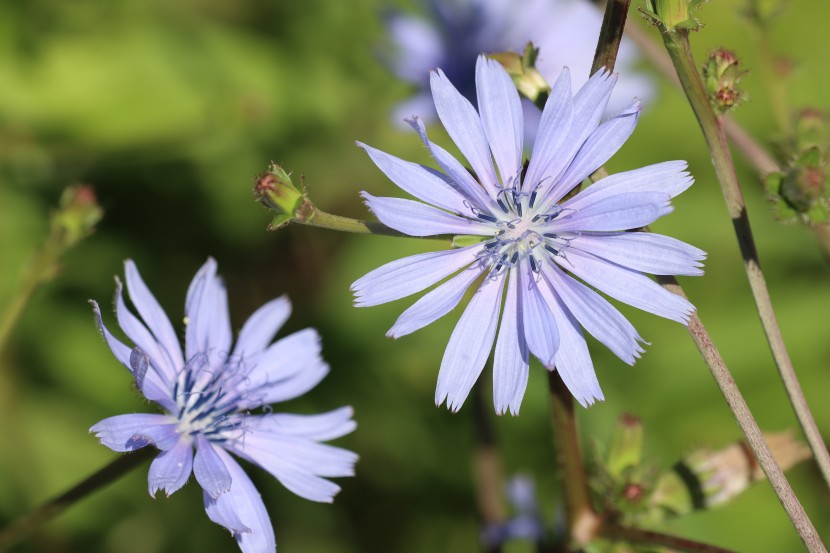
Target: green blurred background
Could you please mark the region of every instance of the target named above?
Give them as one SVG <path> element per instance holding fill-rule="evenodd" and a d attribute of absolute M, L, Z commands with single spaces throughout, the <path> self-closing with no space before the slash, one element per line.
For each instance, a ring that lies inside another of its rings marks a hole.
<path fill-rule="evenodd" d="M 314 504 L 294 496 L 257 468 L 250 471 L 266 501 L 281 552 L 385 552 L 478 551 L 472 471 L 473 420 L 470 400 L 457 416 L 432 405 L 440 358 L 458 313 L 396 343 L 383 334 L 412 299 L 360 311 L 352 307 L 348 284 L 385 261 L 436 247 L 425 241 L 343 235 L 299 226 L 266 233 L 269 216 L 251 197 L 253 179 L 272 159 L 306 178 L 314 200 L 324 209 L 345 215 L 366 216 L 357 191 L 394 195 L 399 193 L 352 143 L 359 139 L 407 159 L 427 159 L 418 139 L 389 122 L 390 108 L 410 93 L 377 62 L 384 40 L 380 0 L 290 2 L 197 0 L 82 0 L 74 1 L 0 1 L 0 307 L 9 301 L 27 258 L 47 233 L 48 213 L 66 184 L 92 183 L 107 214 L 96 234 L 67 255 L 60 278 L 37 293 L 0 364 L 0 520 L 8 522 L 116 457 L 86 430 L 103 417 L 148 409 L 96 331 L 87 298 L 108 304 L 124 259 L 132 257 L 174 322 L 181 319 L 185 287 L 206 256 L 215 256 L 227 281 L 236 328 L 262 302 L 287 292 L 295 309 L 285 332 L 315 325 L 321 332 L 332 373 L 315 391 L 276 410 L 315 413 L 349 403 L 355 407 L 358 431 L 336 442 L 361 454 L 356 478 L 339 480 L 344 490 L 333 505 Z M 698 184 L 676 200 L 676 212 L 653 227 L 710 252 L 704 278 L 683 279 L 688 293 L 714 337 L 763 429 L 781 430 L 795 425 L 757 320 L 730 223 L 704 146 L 688 106 L 657 76 L 659 98 L 641 117 L 638 130 L 608 166 L 614 172 L 674 158 L 688 159 Z M 621 412 L 642 416 L 652 459 L 667 466 L 699 445 L 724 446 L 740 434 L 710 375 L 681 326 L 622 307 L 651 347 L 632 369 L 594 342 L 591 350 L 607 401 L 578 413 L 586 443 L 605 441 Z M 173 552 L 237 550 L 225 530 L 206 519 L 199 487 L 192 482 L 169 499 L 149 499 L 144 467 L 78 505 L 20 546 L 19 551 Z M 750 215 L 785 339 L 818 423 L 830 434 L 828 308 L 830 304 L 830 271 L 809 231 L 774 221 L 754 172 L 738 157 Z M 676 520 L 661 529 L 743 551 L 798 551 L 800 543 L 770 488 L 762 483 L 721 509 Z M 561 513 L 554 475 L 545 374 L 534 364 L 520 417 L 501 416 L 495 423 L 506 474 L 534 474 L 542 508 L 549 524 Z M 830 15 L 830 5 L 802 2 L 793 4 L 773 33 L 773 46 L 794 58 L 793 103 L 827 109 L 827 41 L 820 22 Z M 737 13 L 744 3 L 725 0 L 704 8 L 705 29 L 692 37 L 699 60 L 717 45 L 734 48 L 749 68 L 756 67 L 757 39 Z M 825 538 L 830 539 L 830 497 L 816 469 L 806 463 L 790 471 L 794 487 Z M 752 101 L 737 112 L 737 119 L 761 138 L 775 133 L 759 70 L 744 78 Z"/>

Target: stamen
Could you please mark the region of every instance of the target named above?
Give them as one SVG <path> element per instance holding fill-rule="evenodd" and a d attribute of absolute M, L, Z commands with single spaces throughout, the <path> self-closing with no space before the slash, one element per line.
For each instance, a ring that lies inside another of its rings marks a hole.
<path fill-rule="evenodd" d="M 552 253 L 554 256 L 559 255 L 559 251 L 547 244 L 545 245 L 545 249 Z"/>
<path fill-rule="evenodd" d="M 498 221 L 495 217 L 480 212 L 476 214 L 477 217 L 483 220 L 488 221 L 492 223 L 497 223 Z"/>

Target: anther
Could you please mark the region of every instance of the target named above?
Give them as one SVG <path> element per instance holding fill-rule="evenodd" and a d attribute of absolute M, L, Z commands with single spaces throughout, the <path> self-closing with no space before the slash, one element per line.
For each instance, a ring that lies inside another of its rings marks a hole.
<path fill-rule="evenodd" d="M 475 215 L 480 219 L 488 221 L 492 223 L 496 223 L 498 222 L 496 218 L 490 215 L 483 213 L 480 212 Z"/>
<path fill-rule="evenodd" d="M 551 246 L 546 244 L 545 247 L 545 249 L 552 253 L 554 256 L 559 255 L 559 251 L 554 248 Z"/>

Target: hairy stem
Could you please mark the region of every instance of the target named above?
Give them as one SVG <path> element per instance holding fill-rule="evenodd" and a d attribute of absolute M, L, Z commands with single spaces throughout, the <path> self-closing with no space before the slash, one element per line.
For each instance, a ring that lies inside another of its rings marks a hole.
<path fill-rule="evenodd" d="M 152 447 L 146 447 L 141 450 L 120 456 L 109 464 L 67 491 L 44 504 L 28 514 L 23 516 L 0 531 L 0 552 L 5 551 L 80 500 L 116 480 L 138 466 L 153 458 L 158 452 Z"/>
<path fill-rule="evenodd" d="M 549 387 L 552 409 L 553 440 L 559 476 L 563 490 L 567 524 L 571 540 L 578 544 L 589 543 L 595 536 L 601 521 L 591 505 L 588 490 L 588 485 L 584 467 L 584 462 L 578 435 L 573 397 L 556 370 L 550 370 L 548 374 Z"/>
<path fill-rule="evenodd" d="M 601 528 L 601 536 L 611 539 L 621 541 L 631 544 L 658 546 L 669 548 L 673 551 L 682 551 L 690 553 L 735 553 L 730 550 L 715 546 L 667 534 L 634 528 L 608 525 Z"/>
<path fill-rule="evenodd" d="M 740 189 L 721 121 L 714 113 L 692 56 L 688 38 L 688 31 L 681 29 L 671 32 L 661 29 L 665 44 L 687 97 L 701 128 L 710 151 L 713 165 L 725 199 L 744 262 L 744 266 L 767 340 L 788 396 L 826 483 L 830 486 L 830 455 L 808 406 L 791 361 L 776 318 L 756 249 L 743 196 Z"/>
<path fill-rule="evenodd" d="M 688 326 L 688 330 L 696 346 L 702 355 L 758 462 L 802 540 L 810 553 L 826 553 L 826 549 L 812 523 L 795 495 L 782 470 L 776 462 L 760 430 L 724 361 L 705 328 L 697 313 L 694 313 Z M 660 276 L 657 281 L 668 290 L 685 298 L 685 294 L 675 278 L 670 276 Z"/>

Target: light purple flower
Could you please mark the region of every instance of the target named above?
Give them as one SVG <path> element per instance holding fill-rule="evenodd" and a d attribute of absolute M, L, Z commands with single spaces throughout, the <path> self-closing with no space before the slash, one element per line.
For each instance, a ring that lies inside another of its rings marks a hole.
<path fill-rule="evenodd" d="M 521 51 L 530 40 L 541 49 L 537 67 L 543 76 L 552 81 L 565 67 L 569 67 L 578 85 L 584 83 L 590 72 L 602 19 L 602 12 L 587 0 L 419 0 L 425 9 L 426 18 L 399 11 L 389 11 L 386 22 L 392 46 L 386 57 L 389 66 L 399 78 L 416 86 L 417 90 L 414 96 L 397 107 L 394 116 L 396 122 L 418 113 L 429 122 L 435 116 L 429 92 L 429 72 L 439 66 L 463 95 L 475 105 L 475 60 L 480 52 Z M 644 73 L 633 71 L 639 56 L 636 47 L 625 38 L 621 44 L 616 66 L 623 75 L 610 101 L 610 110 L 621 110 L 633 96 L 646 101 L 654 95 L 654 85 Z M 531 127 L 538 123 L 538 110 L 526 110 L 526 126 Z"/>
<path fill-rule="evenodd" d="M 363 195 L 369 207 L 385 225 L 412 236 L 467 235 L 455 249 L 417 255 L 394 261 L 374 270 L 353 284 L 357 306 L 377 305 L 414 294 L 441 282 L 402 314 L 387 335 L 397 339 L 431 323 L 456 307 L 471 284 L 482 281 L 452 333 L 441 364 L 435 400 L 455 411 L 461 407 L 494 347 L 494 400 L 496 411 L 517 414 L 526 388 L 530 353 L 551 370 L 555 367 L 576 399 L 584 405 L 603 398 L 580 325 L 629 365 L 639 357 L 643 340 L 617 309 L 577 278 L 618 300 L 663 317 L 686 324 L 694 308 L 688 301 L 663 289 L 644 274 L 700 275 L 705 252 L 672 238 L 651 233 L 622 231 L 642 227 L 671 212 L 670 200 L 693 183 L 683 161 L 666 162 L 606 177 L 563 202 L 564 197 L 612 156 L 634 131 L 641 105 L 636 101 L 617 115 L 600 123 L 617 76 L 600 70 L 573 97 L 567 69 L 557 79 L 544 110 L 529 163 L 523 177 L 523 120 L 519 97 L 509 76 L 499 64 L 481 55 L 475 67 L 479 112 L 457 91 L 439 68 L 431 76 L 433 98 L 441 122 L 477 176 L 478 182 L 449 152 L 429 141 L 422 123 L 416 118 L 410 121 L 443 172 L 410 163 L 360 143 L 375 164 L 398 186 L 421 201 Z"/>
<path fill-rule="evenodd" d="M 350 451 L 320 443 L 350 433 L 355 427 L 350 406 L 317 415 L 274 414 L 266 406 L 261 414 L 251 414 L 254 409 L 298 397 L 316 386 L 330 370 L 320 356 L 320 339 L 314 329 L 304 329 L 272 343 L 274 336 L 290 315 L 291 307 L 285 296 L 266 303 L 247 320 L 233 346 L 226 291 L 212 258 L 196 274 L 187 293 L 185 308 L 185 348 L 183 352 L 174 329 L 162 308 L 144 283 L 133 261 L 126 261 L 125 268 L 128 294 L 139 318 L 127 309 L 118 280 L 115 302 L 118 325 L 135 345 L 132 349 L 114 337 L 103 324 L 97 302 L 92 302 L 100 330 L 116 358 L 129 369 L 141 394 L 161 408 L 164 414 L 126 414 L 104 419 L 91 428 L 103 445 L 121 453 L 152 445 L 161 451 L 150 466 L 148 481 L 151 496 L 162 490 L 169 496 L 185 484 L 192 471 L 204 491 L 204 506 L 210 519 L 230 530 L 244 553 L 274 552 L 276 548 L 273 528 L 259 493 L 230 453 L 264 468 L 295 494 L 313 501 L 331 502 L 339 487 L 323 477 L 352 476 L 357 456 Z"/>

